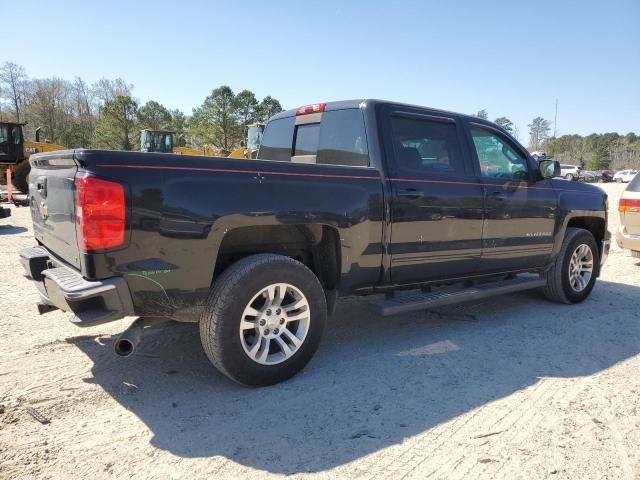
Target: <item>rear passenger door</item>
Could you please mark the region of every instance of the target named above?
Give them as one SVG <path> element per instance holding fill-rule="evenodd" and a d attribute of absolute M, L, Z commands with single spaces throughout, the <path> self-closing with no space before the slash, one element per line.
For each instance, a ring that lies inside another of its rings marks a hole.
<path fill-rule="evenodd" d="M 557 201 L 555 192 L 549 181 L 539 177 L 535 163 L 529 159 L 523 148 L 498 129 L 482 124 L 469 123 L 468 128 L 468 137 L 475 160 L 475 167 L 485 195 L 485 204 L 481 270 L 486 273 L 507 271 L 540 267 L 547 263 L 553 246 Z"/>
<path fill-rule="evenodd" d="M 385 142 L 388 172 L 392 193 L 390 201 L 392 222 L 390 247 L 391 261 L 391 282 L 399 284 L 415 283 L 472 274 L 477 267 L 481 254 L 483 202 L 483 192 L 473 173 L 457 120 L 452 117 L 439 116 L 417 110 L 400 108 L 388 110 L 382 121 L 386 123 L 384 130 L 388 136 Z"/>

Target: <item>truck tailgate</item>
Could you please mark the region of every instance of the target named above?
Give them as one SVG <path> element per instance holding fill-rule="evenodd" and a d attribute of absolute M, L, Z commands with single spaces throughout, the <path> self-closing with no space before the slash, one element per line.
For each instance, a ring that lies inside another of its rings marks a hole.
<path fill-rule="evenodd" d="M 74 196 L 74 178 L 78 168 L 72 149 L 59 152 L 35 155 L 30 158 L 31 168 L 29 183 L 29 190 L 31 213 L 33 221 L 35 238 L 51 252 L 76 268 L 80 268 L 80 258 L 76 235 L 75 203 Z"/>

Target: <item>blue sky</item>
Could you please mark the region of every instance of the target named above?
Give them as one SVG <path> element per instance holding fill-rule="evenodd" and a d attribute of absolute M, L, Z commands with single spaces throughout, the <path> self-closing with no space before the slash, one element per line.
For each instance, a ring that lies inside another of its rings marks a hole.
<path fill-rule="evenodd" d="M 121 77 L 135 85 L 134 95 L 143 102 L 152 99 L 189 113 L 216 87 L 225 83 L 237 91 L 248 88 L 260 98 L 269 94 L 279 99 L 286 109 L 313 102 L 368 97 L 389 99 L 469 113 L 485 108 L 492 120 L 505 114 L 519 126 L 521 139 L 527 142 L 527 124 L 538 114 L 553 121 L 555 98 L 559 98 L 558 133 L 640 132 L 640 0 L 578 1 L 561 0 L 497 1 L 492 0 L 444 1 L 242 1 L 39 1 L 23 0 L 12 4 L 19 10 L 19 21 L 2 21 L 3 38 L 10 39 L 0 58 L 22 64 L 32 78 L 55 76 L 71 79 L 77 75 L 92 83 L 102 77 Z"/>

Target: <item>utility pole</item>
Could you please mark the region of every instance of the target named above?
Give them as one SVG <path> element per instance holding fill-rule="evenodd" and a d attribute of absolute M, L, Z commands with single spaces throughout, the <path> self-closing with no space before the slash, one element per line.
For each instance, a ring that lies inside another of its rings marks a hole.
<path fill-rule="evenodd" d="M 558 100 L 556 97 L 555 107 L 554 126 L 554 132 L 553 137 L 556 138 L 557 134 L 557 120 L 558 104 Z"/>

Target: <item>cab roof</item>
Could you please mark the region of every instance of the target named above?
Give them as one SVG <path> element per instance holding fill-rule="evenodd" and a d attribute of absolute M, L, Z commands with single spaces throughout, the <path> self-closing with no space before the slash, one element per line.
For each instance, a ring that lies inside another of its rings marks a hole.
<path fill-rule="evenodd" d="M 401 107 L 416 108 L 425 109 L 436 115 L 464 117 L 476 123 L 482 123 L 496 127 L 493 122 L 470 115 L 439 109 L 418 105 L 379 99 L 352 99 L 339 101 L 325 102 L 324 112 L 329 111 L 359 108 L 370 108 L 377 105 L 386 104 Z M 297 108 L 293 108 L 279 113 L 268 119 L 273 120 L 286 117 L 295 116 Z"/>

